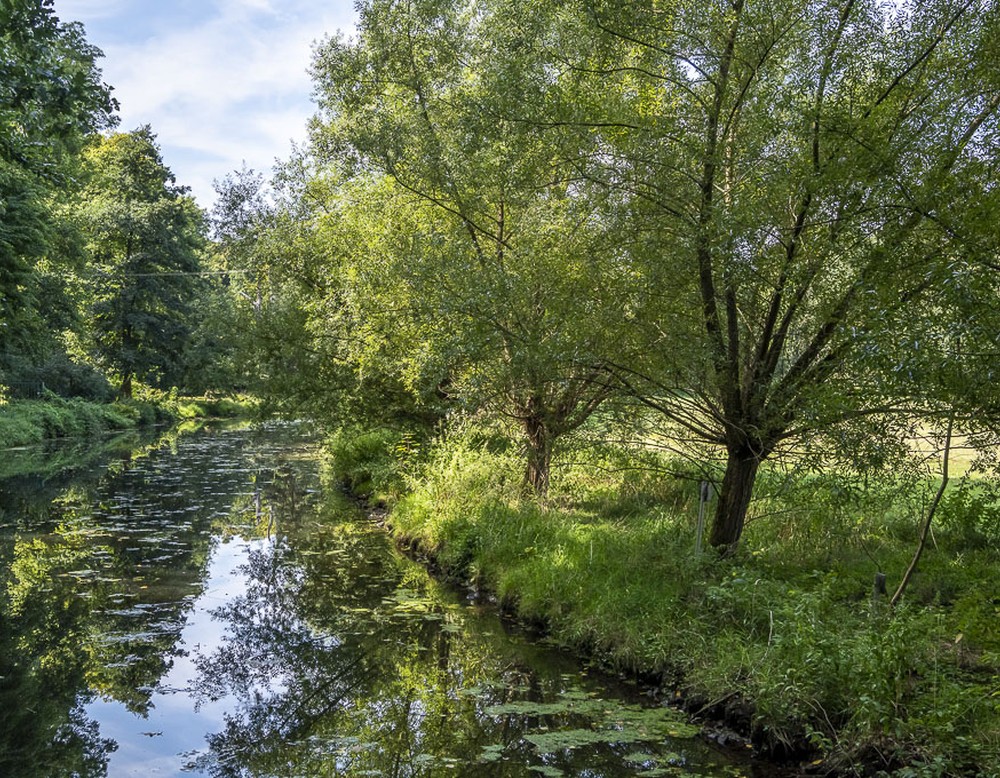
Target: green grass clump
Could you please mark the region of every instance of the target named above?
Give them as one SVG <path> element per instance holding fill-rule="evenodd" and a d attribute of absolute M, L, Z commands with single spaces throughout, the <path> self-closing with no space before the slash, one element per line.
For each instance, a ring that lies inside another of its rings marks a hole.
<path fill-rule="evenodd" d="M 989 510 L 974 519 L 967 498 L 950 494 L 937 534 L 902 605 L 894 610 L 871 601 L 872 579 L 878 570 L 897 584 L 912 552 L 920 500 L 901 497 L 892 483 L 857 488 L 832 476 L 802 478 L 773 490 L 779 474 L 766 474 L 740 554 L 728 559 L 693 554 L 697 481 L 656 474 L 649 462 L 634 468 L 616 452 L 594 450 L 575 455 L 577 463 L 556 470 L 551 495 L 544 501 L 526 498 L 521 485 L 521 462 L 516 449 L 493 446 L 484 438 L 466 434 L 437 445 L 389 516 L 395 533 L 429 552 L 450 573 L 474 579 L 514 606 L 523 618 L 544 624 L 553 640 L 582 649 L 619 669 L 661 674 L 710 715 L 741 710 L 756 744 L 773 752 L 828 760 L 848 769 L 857 761 L 897 775 L 977 775 L 984 765 L 1000 763 L 1000 597 L 996 524 Z M 354 438 L 353 454 L 378 449 L 384 470 L 390 445 Z M 660 471 L 685 472 L 662 461 Z"/>
<path fill-rule="evenodd" d="M 193 419 L 222 418 L 236 418 L 251 415 L 255 409 L 255 404 L 250 398 L 226 397 L 176 397 L 168 398 L 166 405 L 177 418 L 187 420 Z"/>
<path fill-rule="evenodd" d="M 112 430 L 123 430 L 156 420 L 157 414 L 155 408 L 141 403 L 118 403 L 110 404 L 96 403 L 83 400 L 53 397 L 45 400 L 27 400 L 13 402 L 0 406 L 0 449 L 27 445 L 58 437 L 80 437 L 89 436 Z"/>
<path fill-rule="evenodd" d="M 181 395 L 175 386 L 168 391 L 140 384 L 135 391 L 135 398 L 140 404 L 151 407 L 166 418 L 184 420 L 234 418 L 253 416 L 258 411 L 258 401 L 254 398 L 243 395 L 222 396 L 211 394 L 200 396 Z"/>
<path fill-rule="evenodd" d="M 143 387 L 135 399 L 104 403 L 52 395 L 40 400 L 19 400 L 0 404 L 0 449 L 35 444 L 48 439 L 86 437 L 110 431 L 124 430 L 181 420 L 209 418 L 229 418 L 249 415 L 254 409 L 254 402 L 247 398 L 208 397 L 196 398 L 178 397 L 176 392 L 166 392 Z"/>
<path fill-rule="evenodd" d="M 407 466 L 419 457 L 420 447 L 417 439 L 413 434 L 403 431 L 385 428 L 371 431 L 363 431 L 353 428 L 342 428 L 328 438 L 326 452 L 326 464 L 332 475 L 352 493 L 373 502 L 393 501 L 405 487 Z"/>

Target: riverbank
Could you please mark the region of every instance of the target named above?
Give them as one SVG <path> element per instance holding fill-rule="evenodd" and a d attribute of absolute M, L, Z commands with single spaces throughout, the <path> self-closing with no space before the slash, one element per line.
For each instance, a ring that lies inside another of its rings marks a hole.
<path fill-rule="evenodd" d="M 197 418 L 227 418 L 248 414 L 252 406 L 248 402 L 224 398 L 181 398 L 165 396 L 148 400 L 122 400 L 111 403 L 100 403 L 79 399 L 69 399 L 54 396 L 48 399 L 11 401 L 0 406 L 0 449 L 33 444 L 56 438 L 93 436 L 113 431 L 122 431 L 155 424 Z"/>
<path fill-rule="evenodd" d="M 870 597 L 875 572 L 883 572 L 892 586 L 900 579 L 916 542 L 918 516 L 891 484 L 846 491 L 838 478 L 814 476 L 783 487 L 757 503 L 742 551 L 731 560 L 693 553 L 697 481 L 663 475 L 664 463 L 630 461 L 621 451 L 591 451 L 557 471 L 549 499 L 542 503 L 522 497 L 517 453 L 484 439 L 453 440 L 416 464 L 412 456 L 398 460 L 399 442 L 371 437 L 334 443 L 333 467 L 389 505 L 387 521 L 398 540 L 433 558 L 441 570 L 491 591 L 519 617 L 543 627 L 551 640 L 592 656 L 613 669 L 650 678 L 699 718 L 724 721 L 745 735 L 759 755 L 791 761 L 816 772 L 911 776 L 996 775 L 1000 758 L 1000 636 L 996 628 L 999 599 L 996 508 L 975 491 L 951 492 L 943 505 L 935 537 L 903 602 L 894 610 Z"/>

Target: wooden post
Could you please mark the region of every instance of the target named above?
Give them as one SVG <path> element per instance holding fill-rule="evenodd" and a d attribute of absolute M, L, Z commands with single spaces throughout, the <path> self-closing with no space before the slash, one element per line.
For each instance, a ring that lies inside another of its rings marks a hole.
<path fill-rule="evenodd" d="M 871 599 L 870 614 L 873 619 L 880 619 L 885 612 L 887 599 L 887 578 L 885 573 L 881 572 L 875 572 Z"/>
<path fill-rule="evenodd" d="M 695 552 L 696 556 L 702 554 L 702 549 L 705 520 L 705 509 L 710 496 L 710 482 L 706 480 L 701 480 L 699 487 L 699 508 L 696 532 L 695 547 Z"/>

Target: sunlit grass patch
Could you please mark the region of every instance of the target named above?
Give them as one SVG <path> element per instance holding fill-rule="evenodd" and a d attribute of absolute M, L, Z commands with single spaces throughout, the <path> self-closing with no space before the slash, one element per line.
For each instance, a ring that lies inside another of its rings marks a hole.
<path fill-rule="evenodd" d="M 7 403 L 0 407 L 0 449 L 33 444 L 50 438 L 91 436 L 106 431 L 127 429 L 135 426 L 142 420 L 132 405 L 95 403 L 86 400 L 54 398 L 43 400 L 26 400 Z"/>

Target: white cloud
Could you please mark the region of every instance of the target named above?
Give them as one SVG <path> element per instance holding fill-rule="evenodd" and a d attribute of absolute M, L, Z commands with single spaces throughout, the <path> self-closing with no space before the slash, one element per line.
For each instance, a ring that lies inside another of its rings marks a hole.
<path fill-rule="evenodd" d="M 77 20 L 91 20 L 104 19 L 115 16 L 120 10 L 128 5 L 129 0 L 63 0 L 56 6 L 56 15 L 64 21 Z"/>
<path fill-rule="evenodd" d="M 165 162 L 172 168 L 180 183 L 191 186 L 201 205 L 208 207 L 214 198 L 211 182 L 243 164 L 266 172 L 275 158 L 288 155 L 291 140 L 304 140 L 306 122 L 313 110 L 308 72 L 312 43 L 339 29 L 353 28 L 354 14 L 349 0 L 327 3 L 294 0 L 278 3 L 267 0 L 216 0 L 212 3 L 162 3 L 151 0 L 58 0 L 58 14 L 64 19 L 81 19 L 87 26 L 89 41 L 105 50 L 104 74 L 120 102 L 123 130 L 150 123 L 161 144 Z M 155 8 L 159 17 L 140 13 Z"/>

